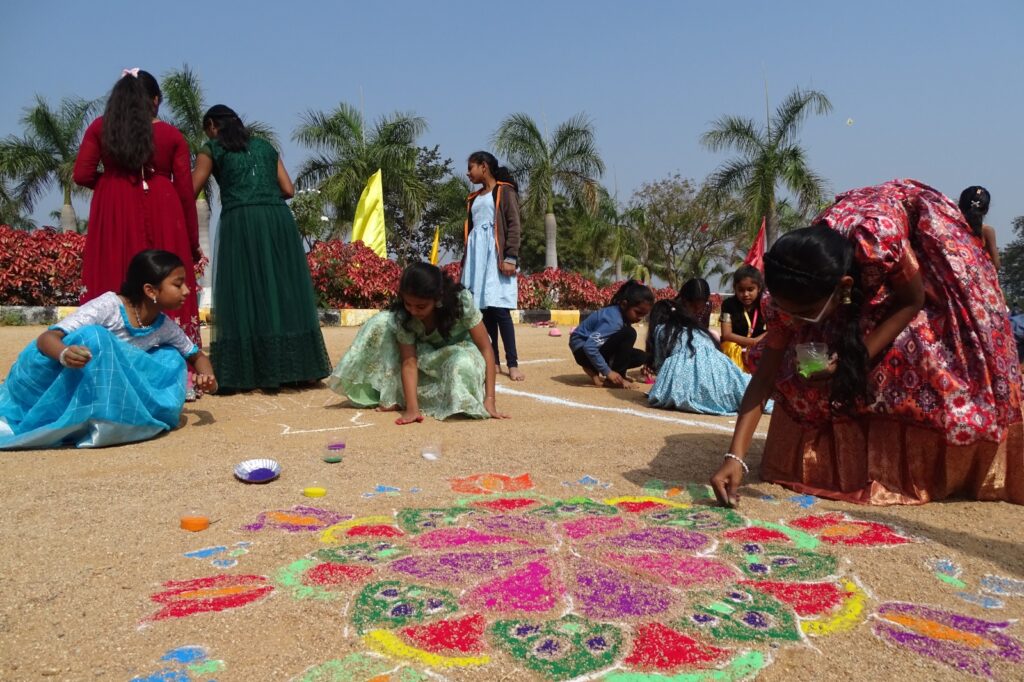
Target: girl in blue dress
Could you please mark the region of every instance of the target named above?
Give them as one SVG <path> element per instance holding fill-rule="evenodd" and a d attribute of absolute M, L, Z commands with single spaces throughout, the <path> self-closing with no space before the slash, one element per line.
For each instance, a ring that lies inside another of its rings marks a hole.
<path fill-rule="evenodd" d="M 660 301 L 652 309 L 647 343 L 648 365 L 658 376 L 648 395 L 648 401 L 651 406 L 688 412 L 717 415 L 735 414 L 751 377 L 743 372 L 724 354 L 706 326 L 695 313 L 704 310 L 710 297 L 710 287 L 704 279 L 690 279 L 683 285 L 677 298 L 670 301 Z"/>
<path fill-rule="evenodd" d="M 164 311 L 180 309 L 189 293 L 184 266 L 179 256 L 163 250 L 145 250 L 131 259 L 120 293 L 108 292 L 82 305 L 78 310 L 43 333 L 21 353 L 0 390 L 0 450 L 50 448 L 66 445 L 88 448 L 145 440 L 178 426 L 186 389 L 186 360 L 195 372 L 196 387 L 212 393 L 218 386 L 209 360 Z"/>
<path fill-rule="evenodd" d="M 481 189 L 469 195 L 467 202 L 467 216 L 465 224 L 465 253 L 462 264 L 461 284 L 471 292 L 475 304 L 482 313 L 484 326 L 490 338 L 496 363 L 500 365 L 498 338 L 499 332 L 504 346 L 509 377 L 514 381 L 523 381 L 525 376 L 519 368 L 514 327 L 510 310 L 518 307 L 518 282 L 516 276 L 521 235 L 521 226 L 517 185 L 508 169 L 499 165 L 497 159 L 488 152 L 478 151 L 469 156 L 467 174 L 471 183 L 482 185 Z"/>

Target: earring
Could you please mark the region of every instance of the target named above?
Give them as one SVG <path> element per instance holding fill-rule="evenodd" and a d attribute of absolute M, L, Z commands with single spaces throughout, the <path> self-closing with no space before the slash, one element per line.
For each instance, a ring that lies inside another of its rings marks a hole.
<path fill-rule="evenodd" d="M 850 290 L 845 290 L 842 294 L 841 299 L 841 303 L 844 305 L 851 305 L 852 301 Z"/>
<path fill-rule="evenodd" d="M 152 299 L 152 301 L 155 305 L 157 302 L 157 297 L 154 296 Z"/>

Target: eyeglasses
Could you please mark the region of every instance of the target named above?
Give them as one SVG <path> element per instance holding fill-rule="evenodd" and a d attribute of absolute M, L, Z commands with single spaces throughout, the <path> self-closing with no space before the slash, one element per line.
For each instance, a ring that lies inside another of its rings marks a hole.
<path fill-rule="evenodd" d="M 817 324 L 825 317 L 829 310 L 832 302 L 836 294 L 836 288 L 832 293 L 817 315 L 813 318 L 803 316 L 789 312 L 777 306 L 773 299 L 771 302 L 772 307 L 777 311 L 791 318 L 799 320 L 806 323 Z"/>

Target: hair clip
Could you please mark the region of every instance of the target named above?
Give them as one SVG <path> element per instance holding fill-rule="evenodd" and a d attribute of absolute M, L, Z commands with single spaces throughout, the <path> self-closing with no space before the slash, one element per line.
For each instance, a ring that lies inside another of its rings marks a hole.
<path fill-rule="evenodd" d="M 970 203 L 972 208 L 980 208 L 981 206 L 981 201 L 979 200 L 972 200 Z"/>
<path fill-rule="evenodd" d="M 135 78 L 138 78 L 138 76 L 140 69 L 139 67 L 135 67 L 130 69 L 124 69 L 122 72 L 122 78 L 130 75 Z"/>

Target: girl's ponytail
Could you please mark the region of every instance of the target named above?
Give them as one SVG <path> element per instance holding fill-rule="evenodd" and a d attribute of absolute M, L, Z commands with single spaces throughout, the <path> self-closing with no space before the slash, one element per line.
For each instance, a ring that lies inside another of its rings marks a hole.
<path fill-rule="evenodd" d="M 990 201 L 990 193 L 982 186 L 970 186 L 961 192 L 958 205 L 966 220 L 975 235 L 980 237 L 982 233 L 983 221 L 989 209 Z"/>
<path fill-rule="evenodd" d="M 468 157 L 469 162 L 486 165 L 496 181 L 511 184 L 518 193 L 519 187 L 511 171 L 506 167 L 500 166 L 496 157 L 491 153 L 484 151 L 476 151 Z"/>
<path fill-rule="evenodd" d="M 154 149 L 152 122 L 157 113 L 154 98 L 158 101 L 163 97 L 156 79 L 146 71 L 133 70 L 125 73 L 112 89 L 107 101 L 103 117 L 102 145 L 105 152 L 113 158 L 123 168 L 133 172 L 137 169 L 142 173 L 142 167 L 152 156 Z"/>

